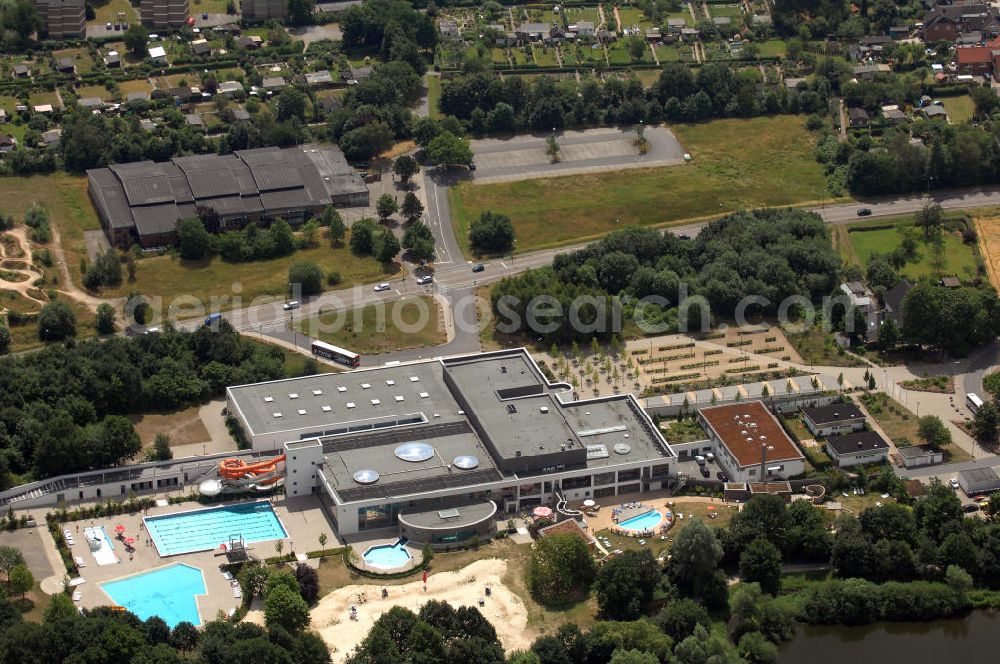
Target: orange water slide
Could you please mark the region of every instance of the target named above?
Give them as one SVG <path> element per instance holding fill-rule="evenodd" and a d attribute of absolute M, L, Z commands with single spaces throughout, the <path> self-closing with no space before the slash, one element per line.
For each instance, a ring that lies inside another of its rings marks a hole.
<path fill-rule="evenodd" d="M 223 478 L 228 479 L 241 479 L 258 475 L 270 474 L 275 472 L 278 464 L 285 461 L 285 455 L 280 455 L 266 461 L 248 464 L 244 460 L 237 458 L 228 458 L 221 461 L 218 468 L 219 475 Z M 279 478 L 276 477 L 270 480 L 272 482 Z"/>

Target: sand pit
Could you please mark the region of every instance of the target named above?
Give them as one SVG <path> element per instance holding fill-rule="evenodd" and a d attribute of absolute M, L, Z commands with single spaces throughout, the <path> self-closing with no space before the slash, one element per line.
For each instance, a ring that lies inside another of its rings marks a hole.
<path fill-rule="evenodd" d="M 375 584 L 353 585 L 340 588 L 325 596 L 311 612 L 311 625 L 322 637 L 330 649 L 333 663 L 343 662 L 368 633 L 377 618 L 394 606 L 401 606 L 416 613 L 424 603 L 430 600 L 446 601 L 453 606 L 478 606 L 479 597 L 485 597 L 485 606 L 479 608 L 496 630 L 505 650 L 524 649 L 530 647 L 531 639 L 527 631 L 527 614 L 525 604 L 501 582 L 507 568 L 507 562 L 497 559 L 479 560 L 458 571 L 429 574 L 426 594 L 420 578 L 409 584 L 389 587 L 389 598 L 382 600 L 381 595 L 382 586 Z M 357 605 L 358 621 L 350 621 L 349 614 L 351 605 Z M 366 593 L 367 602 L 358 604 L 358 593 Z M 491 596 L 486 598 L 483 591 L 487 584 L 491 587 Z"/>

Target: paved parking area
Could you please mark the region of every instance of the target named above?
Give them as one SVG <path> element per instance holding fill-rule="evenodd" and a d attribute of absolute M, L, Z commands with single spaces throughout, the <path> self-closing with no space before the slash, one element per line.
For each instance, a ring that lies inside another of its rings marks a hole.
<path fill-rule="evenodd" d="M 500 139 L 488 139 L 473 141 L 471 145 L 477 169 L 472 172 L 473 179 L 479 183 L 519 180 L 622 169 L 675 165 L 684 163 L 684 149 L 671 131 L 662 127 L 646 128 L 649 151 L 641 156 L 634 144 L 635 129 L 606 128 L 560 132 L 556 133 L 560 161 L 553 164 L 546 152 L 548 134 L 532 134 Z"/>

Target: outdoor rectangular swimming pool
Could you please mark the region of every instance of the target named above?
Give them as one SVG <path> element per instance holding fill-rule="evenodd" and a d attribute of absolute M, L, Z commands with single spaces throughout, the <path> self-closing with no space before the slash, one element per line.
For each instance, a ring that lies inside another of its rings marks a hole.
<path fill-rule="evenodd" d="M 214 549 L 234 538 L 242 537 L 246 544 L 287 538 L 287 533 L 270 504 L 266 500 L 145 518 L 146 527 L 160 555 L 167 556 Z"/>
<path fill-rule="evenodd" d="M 102 590 L 118 605 L 127 609 L 144 621 L 154 615 L 160 617 L 172 628 L 184 620 L 198 626 L 201 621 L 195 596 L 207 594 L 204 577 L 200 569 L 182 564 L 175 564 L 166 567 L 101 584 Z"/>
<path fill-rule="evenodd" d="M 650 531 L 657 527 L 662 520 L 661 514 L 656 510 L 650 510 L 646 512 L 630 518 L 617 524 L 621 528 L 632 531 L 641 532 Z"/>

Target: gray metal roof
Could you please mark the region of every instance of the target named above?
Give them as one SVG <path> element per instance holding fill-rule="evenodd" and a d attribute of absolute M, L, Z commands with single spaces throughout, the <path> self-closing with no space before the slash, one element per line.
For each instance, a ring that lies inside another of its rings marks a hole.
<path fill-rule="evenodd" d="M 160 233 L 169 224 L 167 217 L 172 210 L 176 215 L 173 224 L 191 214 L 187 206 L 205 205 L 214 208 L 222 215 L 260 213 L 280 215 L 287 210 L 322 207 L 331 203 L 333 196 L 344 193 L 366 192 L 367 188 L 360 176 L 349 167 L 338 149 L 330 146 L 305 145 L 293 148 L 265 148 L 237 152 L 232 155 L 208 154 L 174 158 L 171 162 L 157 163 L 149 161 L 113 165 L 107 168 L 87 171 L 95 192 L 95 205 L 114 228 L 136 228 L 141 235 L 154 225 Z M 147 206 L 163 206 L 154 212 L 143 213 L 144 225 L 138 224 L 136 208 Z"/>

